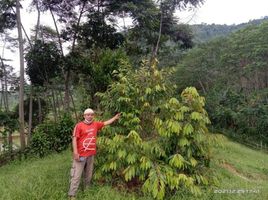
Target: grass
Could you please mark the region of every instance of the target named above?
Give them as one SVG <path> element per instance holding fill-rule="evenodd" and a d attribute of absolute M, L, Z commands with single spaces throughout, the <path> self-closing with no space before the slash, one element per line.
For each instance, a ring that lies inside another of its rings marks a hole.
<path fill-rule="evenodd" d="M 224 200 L 261 200 L 268 199 L 268 154 L 266 153 L 251 149 L 238 143 L 233 142 L 225 138 L 223 142 L 223 146 L 213 147 L 213 154 L 212 167 L 216 172 L 217 176 L 219 180 L 219 184 L 217 188 L 210 189 L 212 191 L 206 190 L 203 195 L 200 199 L 209 200 L 207 199 Z"/>
<path fill-rule="evenodd" d="M 203 194 L 199 197 L 194 197 L 185 191 L 179 191 L 170 199 L 175 200 L 192 200 L 196 199 L 209 200 L 253 200 L 268 199 L 268 158 L 267 154 L 249 148 L 234 142 L 224 139 L 223 146 L 217 146 L 213 147 L 213 157 L 211 166 L 218 178 L 219 182 L 218 186 L 203 189 Z M 69 185 L 69 173 L 71 165 L 71 154 L 69 150 L 65 152 L 48 156 L 42 159 L 30 159 L 22 161 L 16 161 L 0 168 L 0 199 L 11 200 L 56 200 L 67 199 L 67 193 Z M 147 196 L 139 197 L 133 194 L 116 190 L 108 186 L 98 186 L 93 184 L 89 189 L 83 192 L 80 189 L 77 196 L 78 200 L 130 200 L 146 200 L 153 199 Z"/>

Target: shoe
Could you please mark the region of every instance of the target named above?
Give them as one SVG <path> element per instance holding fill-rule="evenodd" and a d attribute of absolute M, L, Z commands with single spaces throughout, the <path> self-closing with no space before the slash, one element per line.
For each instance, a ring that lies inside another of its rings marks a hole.
<path fill-rule="evenodd" d="M 70 195 L 69 200 L 76 200 L 76 198 L 72 196 L 71 197 Z"/>

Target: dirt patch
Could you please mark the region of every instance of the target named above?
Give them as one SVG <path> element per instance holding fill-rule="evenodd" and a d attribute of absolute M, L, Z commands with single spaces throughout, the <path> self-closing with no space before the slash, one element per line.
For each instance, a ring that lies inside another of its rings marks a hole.
<path fill-rule="evenodd" d="M 253 174 L 248 174 L 247 177 L 251 179 L 258 180 L 268 181 L 268 176 L 264 174 L 251 173 Z"/>
<path fill-rule="evenodd" d="M 268 176 L 264 174 L 252 173 L 245 173 L 247 174 L 238 171 L 233 165 L 227 162 L 225 162 L 220 165 L 231 173 L 247 181 L 253 182 L 256 181 L 261 180 L 266 181 L 268 180 Z"/>
<path fill-rule="evenodd" d="M 255 181 L 253 180 L 240 172 L 232 165 L 229 163 L 225 162 L 221 164 L 221 166 L 233 174 L 247 181 Z"/>

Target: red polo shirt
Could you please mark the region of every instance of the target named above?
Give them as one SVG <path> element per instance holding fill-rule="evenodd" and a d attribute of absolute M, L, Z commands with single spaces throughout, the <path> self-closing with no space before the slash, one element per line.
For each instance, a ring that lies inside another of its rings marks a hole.
<path fill-rule="evenodd" d="M 83 156 L 87 157 L 88 156 L 95 155 L 96 153 L 96 145 L 97 135 L 98 131 L 102 129 L 104 125 L 104 123 L 102 122 L 92 122 L 91 124 L 87 124 L 83 122 L 78 122 L 80 123 L 76 124 L 73 135 L 77 138 L 77 148 L 79 156 Z"/>

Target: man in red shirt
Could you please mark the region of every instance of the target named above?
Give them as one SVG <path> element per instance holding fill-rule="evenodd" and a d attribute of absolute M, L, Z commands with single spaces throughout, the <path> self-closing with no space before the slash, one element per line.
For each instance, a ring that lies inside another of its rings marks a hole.
<path fill-rule="evenodd" d="M 92 177 L 94 158 L 95 153 L 96 155 L 96 143 L 97 135 L 98 131 L 102 129 L 104 126 L 112 124 L 115 121 L 120 118 L 120 114 L 115 115 L 114 117 L 106 121 L 102 122 L 94 121 L 94 111 L 89 108 L 84 111 L 84 121 L 77 123 L 74 129 L 72 142 L 73 148 L 73 162 L 71 170 L 71 179 L 70 188 L 68 194 L 71 199 L 74 199 L 79 185 L 82 173 L 84 172 L 84 181 L 86 186 L 88 186 Z"/>

